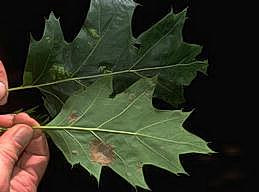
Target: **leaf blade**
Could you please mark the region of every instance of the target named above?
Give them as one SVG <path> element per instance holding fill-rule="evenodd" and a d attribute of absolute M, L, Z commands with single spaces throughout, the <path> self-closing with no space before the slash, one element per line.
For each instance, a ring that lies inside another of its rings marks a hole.
<path fill-rule="evenodd" d="M 190 152 L 203 153 L 208 153 L 213 152 L 207 147 L 207 143 L 186 131 L 181 127 L 183 122 L 189 114 L 178 111 L 160 111 L 152 107 L 151 99 L 155 84 L 153 79 L 141 79 L 124 92 L 118 95 L 114 98 L 108 98 L 112 91 L 112 78 L 106 77 L 95 82 L 84 92 L 69 98 L 61 112 L 48 126 L 54 129 L 58 127 L 68 131 L 61 133 L 67 135 L 73 135 L 77 140 L 86 150 L 88 154 L 80 154 L 83 156 L 87 155 L 90 160 L 85 160 L 82 156 L 78 162 L 85 165 L 90 163 L 100 167 L 105 166 L 109 166 L 134 186 L 140 186 L 144 188 L 149 188 L 144 181 L 143 171 L 139 167 L 141 161 L 141 167 L 146 164 L 152 164 L 175 173 L 186 173 L 179 162 L 179 155 Z M 109 146 L 117 158 L 107 159 L 105 155 L 107 149 L 103 149 L 103 151 L 96 153 L 96 159 L 91 159 L 91 143 L 96 141 L 96 137 L 104 146 Z M 68 123 L 69 115 L 75 111 L 81 110 L 83 103 L 94 103 L 91 110 L 81 111 L 82 114 L 71 127 Z M 64 147 L 53 139 L 57 146 L 64 152 Z M 94 173 L 88 165 L 87 169 L 90 173 Z M 48 132 L 52 137 L 54 130 Z M 71 140 L 70 146 L 76 145 Z M 79 130 L 84 131 L 85 129 L 86 133 L 78 132 Z M 95 97 L 92 97 L 92 92 L 95 92 Z M 103 110 L 101 114 L 95 111 Z M 103 163 L 108 161 L 110 163 Z"/>

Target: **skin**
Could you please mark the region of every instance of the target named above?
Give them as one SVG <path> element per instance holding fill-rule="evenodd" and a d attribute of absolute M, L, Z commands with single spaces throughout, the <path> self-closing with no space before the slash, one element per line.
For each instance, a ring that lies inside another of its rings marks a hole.
<path fill-rule="evenodd" d="M 1 61 L 0 59 L 0 106 L 6 104 L 8 96 L 8 81 L 6 71 L 2 62 Z"/>
<path fill-rule="evenodd" d="M 16 115 L 12 114 L 0 115 L 0 127 L 8 128 L 9 129 L 2 134 L 2 136 L 0 132 L 0 192 L 37 192 L 37 187 L 42 177 L 45 172 L 48 162 L 49 158 L 49 151 L 47 141 L 45 135 L 39 130 L 31 128 L 34 126 L 39 126 L 38 122 L 25 113 L 20 113 Z M 2 90 L 0 90 L 0 104 L 3 105 L 6 103 L 8 95 L 7 91 L 8 83 L 6 74 L 2 63 L 0 61 L 0 82 L 3 82 L 5 85 L 5 92 Z"/>

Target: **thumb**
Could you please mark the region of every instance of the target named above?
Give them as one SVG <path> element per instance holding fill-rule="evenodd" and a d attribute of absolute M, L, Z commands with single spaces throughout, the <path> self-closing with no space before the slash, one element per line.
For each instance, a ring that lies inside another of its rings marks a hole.
<path fill-rule="evenodd" d="M 1 169 L 0 176 L 0 189 L 3 189 L 9 186 L 11 176 L 16 162 L 17 162 L 20 155 L 28 144 L 29 144 L 33 136 L 33 132 L 32 128 L 24 124 L 17 124 L 4 133 L 0 138 L 0 171 Z"/>
<path fill-rule="evenodd" d="M 4 105 L 7 101 L 8 93 L 8 82 L 6 72 L 3 64 L 0 60 L 0 105 Z"/>

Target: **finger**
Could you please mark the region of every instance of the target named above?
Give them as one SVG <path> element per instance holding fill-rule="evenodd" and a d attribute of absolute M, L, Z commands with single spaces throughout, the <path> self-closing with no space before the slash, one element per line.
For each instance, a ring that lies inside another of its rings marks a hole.
<path fill-rule="evenodd" d="M 16 115 L 15 116 L 14 121 L 13 119 L 15 125 L 16 124 L 24 124 L 28 125 L 32 127 L 33 126 L 39 126 L 39 123 L 35 120 L 32 118 L 27 114 L 23 112 L 21 113 L 20 113 Z"/>
<path fill-rule="evenodd" d="M 26 148 L 24 151 L 17 164 L 17 166 L 14 170 L 12 178 L 17 179 L 22 178 L 19 176 L 26 176 L 27 174 L 27 180 L 29 183 L 33 183 L 37 186 L 46 170 L 49 158 L 49 151 L 47 141 L 45 136 L 42 132 L 42 134 L 36 138 L 34 138 Z"/>
<path fill-rule="evenodd" d="M 3 64 L 0 60 L 0 105 L 2 105 L 6 104 L 8 95 L 8 81 L 5 69 Z"/>
<path fill-rule="evenodd" d="M 14 124 L 14 120 L 15 116 L 14 118 L 15 115 L 13 114 L 10 114 L 6 115 L 0 115 L 0 127 L 3 127 L 8 128 L 13 126 Z"/>
<path fill-rule="evenodd" d="M 36 183 L 38 184 L 44 173 L 48 163 L 49 157 L 49 150 L 46 137 L 44 133 L 41 130 L 37 129 L 34 132 L 33 138 L 24 151 L 24 152 L 17 164 L 17 165 L 19 169 L 29 173 L 30 175 L 34 177 Z M 28 114 L 24 113 L 20 113 L 15 116 L 14 123 L 21 123 L 26 124 L 30 126 L 39 126 L 39 123 L 28 115 Z M 16 174 L 23 174 L 19 170 Z"/>
<path fill-rule="evenodd" d="M 15 116 L 14 120 L 13 121 L 14 124 L 25 124 L 31 126 L 31 127 L 40 126 L 40 125 L 36 120 L 32 118 L 27 114 L 23 112 L 21 113 L 20 113 L 16 115 Z M 34 132 L 33 138 L 37 137 L 37 136 L 41 135 L 42 131 L 39 129 L 35 129 Z"/>
<path fill-rule="evenodd" d="M 7 130 L 0 138 L 0 171 L 1 169 L 0 178 L 0 188 L 2 187 L 6 187 L 10 180 L 15 164 L 17 161 L 20 155 L 25 148 L 30 142 L 33 136 L 33 132 L 32 128 L 27 125 L 23 124 L 18 124 Z"/>
<path fill-rule="evenodd" d="M 23 112 L 16 115 L 14 114 L 0 115 L 0 126 L 8 128 L 14 126 L 16 124 L 24 124 L 28 125 L 32 127 L 33 126 L 39 126 L 39 123 L 37 121 L 32 118 L 27 114 Z"/>

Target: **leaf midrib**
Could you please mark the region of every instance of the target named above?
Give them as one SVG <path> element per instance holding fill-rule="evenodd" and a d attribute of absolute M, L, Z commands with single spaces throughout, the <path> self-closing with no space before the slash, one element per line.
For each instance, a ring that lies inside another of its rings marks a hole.
<path fill-rule="evenodd" d="M 19 90 L 35 88 L 38 88 L 52 85 L 64 83 L 72 81 L 90 79 L 102 77 L 115 75 L 129 73 L 134 73 L 144 71 L 158 70 L 163 69 L 167 69 L 177 67 L 186 66 L 190 66 L 197 63 L 203 63 L 205 62 L 197 61 L 193 61 L 195 62 L 187 63 L 180 63 L 173 65 L 161 66 L 153 67 L 149 67 L 140 69 L 128 70 L 130 69 L 119 71 L 115 71 L 115 72 L 99 74 L 95 75 L 83 76 L 71 78 L 45 83 L 34 85 L 23 86 L 19 87 L 9 88 L 8 90 L 9 92 Z"/>
<path fill-rule="evenodd" d="M 191 143 L 178 141 L 171 140 L 166 138 L 149 135 L 142 133 L 141 133 L 138 131 L 135 132 L 125 131 L 116 130 L 108 129 L 90 128 L 73 126 L 53 126 L 49 125 L 51 126 L 45 126 L 33 127 L 36 129 L 55 130 L 65 130 L 76 131 L 101 132 L 116 134 L 119 134 L 133 136 L 144 137 L 160 141 L 172 143 L 180 145 L 188 145 L 198 147 L 198 146 Z M 174 118 L 170 119 L 167 121 L 174 119 Z"/>

